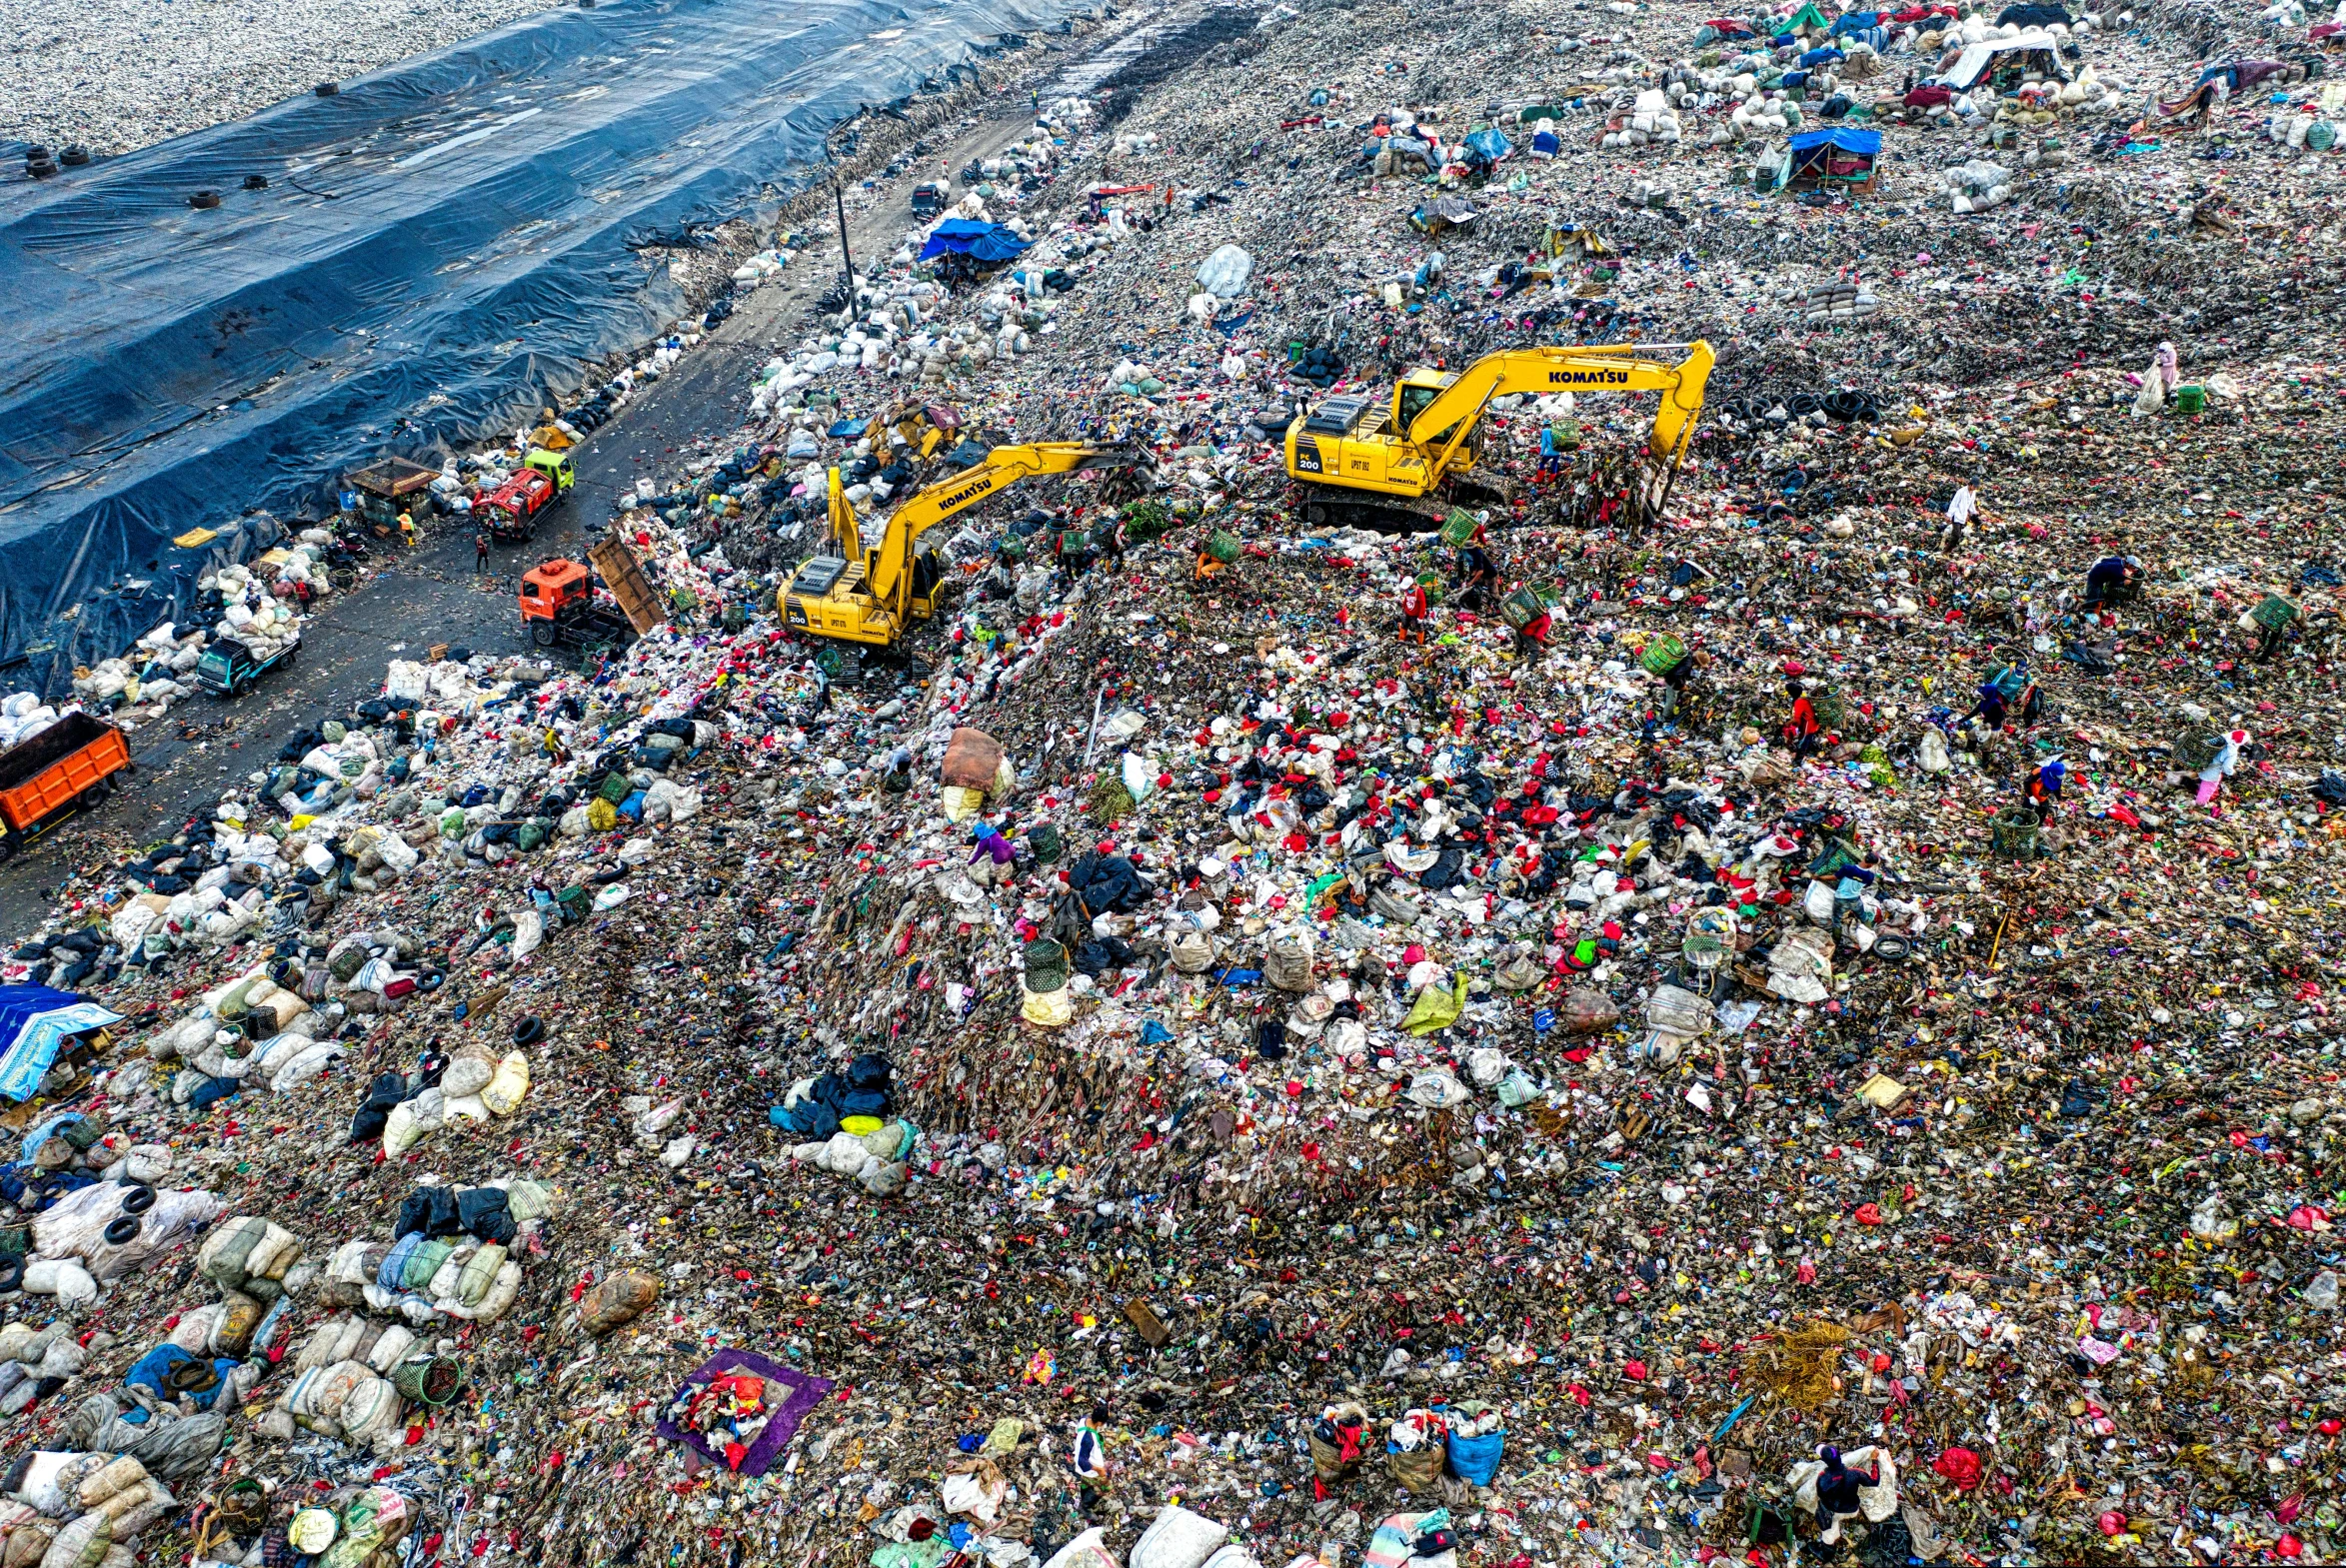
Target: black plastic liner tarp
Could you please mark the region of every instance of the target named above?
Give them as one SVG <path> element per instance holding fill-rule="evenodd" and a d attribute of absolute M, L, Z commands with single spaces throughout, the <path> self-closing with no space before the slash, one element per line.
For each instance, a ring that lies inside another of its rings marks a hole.
<path fill-rule="evenodd" d="M 899 102 L 988 47 L 1076 10 L 1067 0 L 962 0 L 916 7 L 870 0 L 643 0 L 547 13 L 315 96 L 40 182 L 0 182 L 0 687 L 56 690 L 75 664 L 111 655 L 186 600 L 193 565 L 217 552 L 173 550 L 169 541 L 201 526 L 224 528 L 253 509 L 318 516 L 343 472 L 385 452 L 425 455 L 522 424 L 554 393 L 576 389 L 588 363 L 647 341 L 683 307 L 664 270 L 635 251 L 770 203 L 807 180 L 828 132 L 862 108 Z M 220 192 L 218 209 L 190 207 L 200 190 Z"/>

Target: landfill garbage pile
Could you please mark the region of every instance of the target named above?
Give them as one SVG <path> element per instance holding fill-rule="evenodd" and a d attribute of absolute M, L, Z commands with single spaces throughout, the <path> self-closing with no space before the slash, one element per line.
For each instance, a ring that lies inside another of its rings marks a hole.
<path fill-rule="evenodd" d="M 1172 75 L 1062 104 L 755 373 L 741 427 L 691 443 L 616 516 L 671 617 L 622 653 L 394 662 L 378 696 L 282 737 L 229 799 L 73 878 L 51 923 L 0 968 L 0 1087 L 16 1104 L 0 1253 L 8 1556 L 27 1561 L 851 1561 L 881 1568 L 1767 1561 L 2237 1562 L 2338 1556 L 2337 1446 L 2346 1412 L 2329 1170 L 2346 1116 L 2331 1016 L 2346 723 L 2336 690 L 2335 338 L 2268 282 L 2296 253 L 2222 252 L 2246 281 L 2170 284 L 2172 309 L 2250 289 L 2223 342 L 2145 317 L 2149 283 L 2079 284 L 2109 331 L 2005 353 L 2043 297 L 2010 284 L 2044 165 L 1950 240 L 1933 170 L 1987 153 L 1988 126 L 1918 115 L 1904 210 L 1791 205 L 1754 193 L 1697 32 L 1837 24 L 1606 7 L 1558 41 L 1544 12 L 1443 13 L 1439 63 L 1356 44 L 1400 8 L 1274 10 Z M 1721 372 L 1660 526 L 1634 531 L 1615 507 L 1640 408 L 1617 394 L 1493 400 L 1478 460 L 1516 495 L 1427 536 L 1303 530 L 1276 443 L 1295 407 L 1427 359 L 1629 330 L 1713 337 Z M 830 474 L 866 519 L 1014 439 L 1145 447 L 1149 470 L 1043 479 L 933 530 L 942 609 L 891 651 L 802 642 L 777 594 L 827 536 Z M 2108 25 L 2085 41 L 2144 82 L 2187 61 L 2164 27 Z M 2244 145 L 2225 202 L 2306 167 L 2281 142 Z M 2109 213 L 2161 189 L 2159 149 L 2110 158 Z M 1425 71 L 1548 112 L 1482 128 Z M 1784 260 L 1894 242 L 1905 278 Z"/>

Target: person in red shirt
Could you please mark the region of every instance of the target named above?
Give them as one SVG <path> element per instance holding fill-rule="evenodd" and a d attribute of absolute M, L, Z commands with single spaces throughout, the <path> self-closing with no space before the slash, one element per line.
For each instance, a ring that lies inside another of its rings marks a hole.
<path fill-rule="evenodd" d="M 1821 739 L 1821 724 L 1804 687 L 1796 681 L 1788 684 L 1788 691 L 1793 699 L 1791 714 L 1784 728 L 1784 737 L 1795 758 L 1804 758 L 1816 749 Z"/>
<path fill-rule="evenodd" d="M 1421 646 L 1427 642 L 1427 630 L 1430 617 L 1430 604 L 1424 585 L 1412 582 L 1403 595 L 1397 636 L 1400 641 L 1413 642 Z"/>

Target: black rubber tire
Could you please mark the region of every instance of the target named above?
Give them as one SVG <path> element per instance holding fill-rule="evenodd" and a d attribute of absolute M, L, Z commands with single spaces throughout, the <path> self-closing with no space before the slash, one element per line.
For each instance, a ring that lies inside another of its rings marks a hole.
<path fill-rule="evenodd" d="M 558 639 L 556 629 L 550 621 L 539 619 L 533 621 L 530 628 L 530 639 L 537 647 L 554 647 Z"/>
<path fill-rule="evenodd" d="M 1877 937 L 1872 950 L 1872 955 L 1884 962 L 1896 963 L 1905 961 L 1912 954 L 1912 944 L 1908 938 L 1887 934 Z"/>
<path fill-rule="evenodd" d="M 25 1268 L 25 1258 L 19 1254 L 0 1255 L 0 1293 L 11 1292 L 20 1289 Z"/>
<path fill-rule="evenodd" d="M 199 210 L 211 210 L 221 207 L 221 194 L 216 190 L 207 189 L 196 191 L 187 198 L 190 207 Z"/>
<path fill-rule="evenodd" d="M 4 864 L 16 855 L 19 845 L 12 836 L 0 834 L 0 864 Z"/>
<path fill-rule="evenodd" d="M 143 1214 L 153 1207 L 157 1199 L 154 1188 L 143 1183 L 130 1186 L 124 1195 L 122 1202 L 122 1212 L 133 1216 Z"/>
<path fill-rule="evenodd" d="M 62 149 L 58 155 L 58 160 L 64 167 L 85 167 L 92 161 L 92 155 L 87 148 L 79 144 L 70 144 Z"/>
<path fill-rule="evenodd" d="M 81 792 L 78 798 L 78 802 L 84 810 L 94 810 L 105 801 L 107 790 L 102 783 L 90 786 Z"/>
<path fill-rule="evenodd" d="M 525 1048 L 536 1043 L 545 1036 L 545 1024 L 540 1016 L 530 1015 L 517 1022 L 511 1032 L 512 1043 L 517 1048 Z"/>
<path fill-rule="evenodd" d="M 248 192 L 267 190 L 270 186 L 270 182 L 266 176 L 258 174 L 249 174 L 242 180 L 242 188 Z"/>
<path fill-rule="evenodd" d="M 330 98 L 338 95 L 341 89 L 338 82 L 329 81 L 319 83 L 314 89 L 315 95 L 321 98 Z"/>
<path fill-rule="evenodd" d="M 136 1239 L 142 1227 L 142 1221 L 135 1216 L 124 1215 L 116 1218 L 105 1227 L 103 1238 L 110 1245 L 123 1246 Z"/>

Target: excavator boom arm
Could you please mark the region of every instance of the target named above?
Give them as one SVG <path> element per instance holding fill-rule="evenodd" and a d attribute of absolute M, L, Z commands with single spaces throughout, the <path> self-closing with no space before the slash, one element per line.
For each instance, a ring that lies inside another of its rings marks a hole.
<path fill-rule="evenodd" d="M 1654 359 L 1652 349 L 1635 345 L 1529 348 L 1499 351 L 1468 367 L 1417 414 L 1403 434 L 1411 444 L 1423 449 L 1455 426 L 1461 439 L 1493 397 L 1520 394 L 1543 395 L 1567 391 L 1662 392 L 1648 449 L 1659 462 L 1675 463 L 1703 406 L 1704 389 L 1715 358 L 1707 342 L 1687 344 L 1684 358 L 1673 363 Z"/>
<path fill-rule="evenodd" d="M 890 517 L 882 541 L 870 558 L 867 575 L 872 598 L 902 613 L 897 597 L 908 586 L 914 546 L 927 530 L 990 497 L 1034 477 L 1092 469 L 1130 467 L 1143 460 L 1130 448 L 1084 443 L 1042 443 L 993 448 L 979 465 L 916 492 Z"/>

